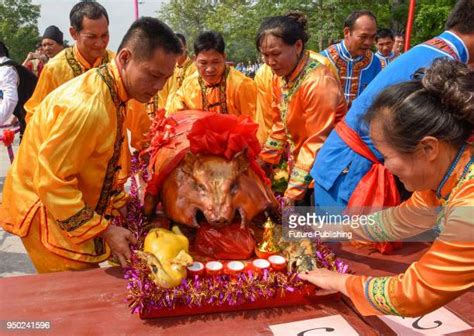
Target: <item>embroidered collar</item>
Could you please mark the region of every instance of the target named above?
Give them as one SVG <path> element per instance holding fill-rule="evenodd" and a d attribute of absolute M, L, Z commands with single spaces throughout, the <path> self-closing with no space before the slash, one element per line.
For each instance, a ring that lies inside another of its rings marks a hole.
<path fill-rule="evenodd" d="M 294 143 L 291 137 L 291 133 L 288 131 L 287 122 L 287 118 L 289 107 L 290 102 L 295 94 L 298 90 L 304 80 L 306 79 L 307 75 L 321 64 L 317 61 L 309 58 L 309 52 L 305 52 L 305 54 L 298 64 L 293 72 L 290 76 L 291 80 L 287 82 L 282 77 L 281 86 L 281 99 L 279 103 L 280 115 L 281 119 L 283 122 L 288 141 L 290 145 L 290 150 L 293 151 L 294 147 Z M 292 160 L 289 165 L 291 168 L 292 164 Z"/>
<path fill-rule="evenodd" d="M 175 70 L 177 75 L 176 76 L 177 86 L 178 90 L 182 85 L 186 75 L 186 72 L 193 62 L 189 57 L 188 55 L 185 61 L 184 61 L 182 65 L 177 65 L 176 69 Z"/>
<path fill-rule="evenodd" d="M 113 61 L 106 65 L 102 65 L 108 68 L 112 83 L 108 83 L 112 85 L 113 85 L 116 92 L 117 92 L 117 97 L 119 105 L 123 105 L 130 99 L 127 93 L 124 85 L 119 71 L 118 66 L 115 61 L 116 60 L 111 60 Z"/>
<path fill-rule="evenodd" d="M 375 54 L 380 58 L 389 59 L 387 60 L 392 60 L 395 56 L 394 52 L 392 50 L 388 56 L 384 56 L 380 51 L 377 51 Z"/>
<path fill-rule="evenodd" d="M 345 44 L 344 40 L 341 41 L 341 42 L 336 45 L 336 47 L 340 56 L 347 62 L 357 62 L 362 61 L 367 54 L 366 55 L 358 56 L 354 58 L 351 55 Z"/>
<path fill-rule="evenodd" d="M 96 70 L 99 76 L 104 82 L 108 88 L 110 94 L 115 106 L 116 122 L 116 131 L 112 157 L 109 159 L 99 199 L 97 203 L 95 211 L 102 215 L 107 211 L 112 196 L 118 191 L 114 190 L 117 176 L 121 168 L 118 164 L 122 150 L 121 151 L 123 140 L 127 138 L 123 135 L 123 125 L 125 117 L 125 112 L 126 108 L 125 102 L 127 98 L 125 90 L 117 67 L 114 60 L 112 63 L 103 65 L 97 68 Z M 105 215 L 106 220 L 108 215 Z"/>
<path fill-rule="evenodd" d="M 449 167 L 443 178 L 440 183 L 436 191 L 436 195 L 438 199 L 442 199 L 447 200 L 449 197 L 451 192 L 461 179 L 466 175 L 467 171 L 474 161 L 474 157 L 472 154 L 472 148 L 471 148 L 465 144 L 460 148 L 455 158 Z"/>
<path fill-rule="evenodd" d="M 282 83 L 285 89 L 286 88 L 290 88 L 297 82 L 298 78 L 300 78 L 302 73 L 305 68 L 306 64 L 308 63 L 309 57 L 309 53 L 310 52 L 306 51 L 293 71 L 288 77 L 288 79 L 286 79 L 284 75 L 282 78 Z"/>
<path fill-rule="evenodd" d="M 450 31 L 445 31 L 441 35 L 437 36 L 442 39 L 448 43 L 454 50 L 458 55 L 461 62 L 465 63 L 466 65 L 469 61 L 469 53 L 467 48 L 461 38 L 454 33 Z"/>
<path fill-rule="evenodd" d="M 76 44 L 73 47 L 73 54 L 76 59 L 80 64 L 84 70 L 84 72 L 92 68 L 98 67 L 99 66 L 108 62 L 108 54 L 106 49 L 105 52 L 104 56 L 96 59 L 94 63 L 94 64 L 91 65 L 82 55 L 79 51 Z"/>
<path fill-rule="evenodd" d="M 216 107 L 221 106 L 220 113 L 224 114 L 228 114 L 227 107 L 226 86 L 227 80 L 230 70 L 230 69 L 227 65 L 220 83 L 214 84 L 209 84 L 200 76 L 198 76 L 198 81 L 201 89 L 202 107 L 203 111 L 209 111 Z M 219 89 L 219 101 L 211 104 L 208 100 L 208 95 L 209 91 L 215 89 Z"/>

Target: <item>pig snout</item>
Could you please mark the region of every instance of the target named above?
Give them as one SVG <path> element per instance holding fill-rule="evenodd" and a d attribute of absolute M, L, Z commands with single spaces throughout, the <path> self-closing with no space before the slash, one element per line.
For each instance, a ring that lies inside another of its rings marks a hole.
<path fill-rule="evenodd" d="M 228 219 L 224 217 L 221 217 L 215 220 L 210 221 L 210 224 L 213 226 L 219 227 L 224 226 L 229 224 L 229 220 Z"/>
<path fill-rule="evenodd" d="M 231 204 L 230 199 L 223 202 L 219 202 L 218 201 L 216 205 L 212 205 L 208 207 L 208 211 L 205 212 L 206 220 L 213 226 L 222 226 L 230 224 L 233 218 L 233 209 Z"/>

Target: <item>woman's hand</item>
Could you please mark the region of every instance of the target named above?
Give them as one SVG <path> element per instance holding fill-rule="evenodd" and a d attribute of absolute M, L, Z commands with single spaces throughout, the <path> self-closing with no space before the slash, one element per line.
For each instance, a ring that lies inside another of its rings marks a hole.
<path fill-rule="evenodd" d="M 316 269 L 311 271 L 300 273 L 298 275 L 300 279 L 305 280 L 323 289 L 317 292 L 320 295 L 325 295 L 330 294 L 336 292 L 340 292 L 347 296 L 347 293 L 345 284 L 346 280 L 349 276 L 348 274 L 342 274 L 335 271 L 330 271 L 326 269 Z"/>

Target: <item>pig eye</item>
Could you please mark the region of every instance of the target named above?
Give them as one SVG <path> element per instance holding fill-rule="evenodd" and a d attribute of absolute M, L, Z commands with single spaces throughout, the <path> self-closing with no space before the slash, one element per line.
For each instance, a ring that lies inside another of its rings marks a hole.
<path fill-rule="evenodd" d="M 204 191 L 202 192 L 206 191 L 206 187 L 201 183 L 198 183 L 196 186 L 199 191 Z"/>
<path fill-rule="evenodd" d="M 233 183 L 231 187 L 231 193 L 235 193 L 234 194 L 238 191 L 238 187 L 239 187 L 238 183 Z"/>
<path fill-rule="evenodd" d="M 157 273 L 158 271 L 158 267 L 157 269 L 156 265 L 152 264 L 151 266 L 152 270 L 153 273 Z"/>

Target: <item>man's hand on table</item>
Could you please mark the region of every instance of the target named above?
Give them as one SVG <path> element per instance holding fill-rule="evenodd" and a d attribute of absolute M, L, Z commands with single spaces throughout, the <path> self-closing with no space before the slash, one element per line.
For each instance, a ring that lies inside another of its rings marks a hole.
<path fill-rule="evenodd" d="M 107 229 L 100 235 L 110 247 L 113 255 L 115 255 L 119 261 L 122 267 L 126 267 L 127 263 L 130 259 L 131 253 L 129 245 L 137 244 L 136 238 L 134 236 L 130 231 L 122 227 L 114 225 L 109 225 Z"/>

